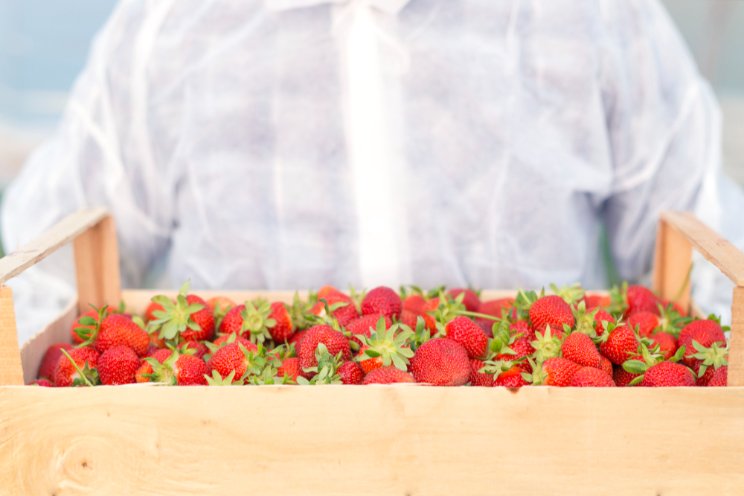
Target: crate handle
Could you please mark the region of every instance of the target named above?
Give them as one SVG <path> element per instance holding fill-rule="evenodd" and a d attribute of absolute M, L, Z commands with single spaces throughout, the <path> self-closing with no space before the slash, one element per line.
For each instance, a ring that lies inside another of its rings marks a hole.
<path fill-rule="evenodd" d="M 78 308 L 81 313 L 87 310 L 90 304 L 98 306 L 106 304 L 118 304 L 121 298 L 121 291 L 118 249 L 114 220 L 104 208 L 94 208 L 77 212 L 66 217 L 45 233 L 33 241 L 0 259 L 0 385 L 23 384 L 23 375 L 18 342 L 12 292 L 4 283 L 36 264 L 63 246 L 73 241 L 78 298 Z"/>
<path fill-rule="evenodd" d="M 682 288 L 682 295 L 676 300 L 684 309 L 689 311 L 691 299 L 690 284 L 685 282 L 692 262 L 692 249 L 696 250 L 715 266 L 734 283 L 732 306 L 732 315 L 730 339 L 728 381 L 729 386 L 744 386 L 744 253 L 703 223 L 691 213 L 671 211 L 662 213 L 658 228 L 654 263 L 653 286 L 658 295 L 664 299 L 673 299 Z"/>

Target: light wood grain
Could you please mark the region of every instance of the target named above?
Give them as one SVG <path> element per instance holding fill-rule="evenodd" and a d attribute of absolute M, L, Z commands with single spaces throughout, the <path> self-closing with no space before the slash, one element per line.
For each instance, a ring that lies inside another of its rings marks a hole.
<path fill-rule="evenodd" d="M 22 363 L 18 345 L 16 324 L 12 293 L 12 289 L 6 286 L 0 286 L 0 385 L 5 384 L 14 385 L 23 384 Z"/>
<path fill-rule="evenodd" d="M 692 244 L 685 233 L 675 228 L 669 221 L 662 219 L 658 226 L 655 252 L 653 282 L 653 288 L 658 296 L 666 300 L 674 300 L 687 311 L 689 310 L 691 295 L 690 283 L 687 277 L 692 263 Z"/>
<path fill-rule="evenodd" d="M 105 209 L 98 208 L 76 212 L 65 218 L 48 231 L 30 243 L 0 259 L 0 283 L 3 283 L 39 262 L 61 247 L 69 243 L 78 236 L 105 219 L 108 215 Z"/>
<path fill-rule="evenodd" d="M 97 307 L 104 305 L 117 305 L 121 297 L 121 286 L 119 264 L 119 255 L 114 221 L 112 217 L 106 216 L 74 239 L 74 248 L 79 308 L 80 313 L 90 309 L 91 304 Z"/>
<path fill-rule="evenodd" d="M 84 390 L 0 387 L 0 495 L 36 494 L 175 495 L 271 494 L 304 495 L 414 495 L 489 494 L 574 496 L 604 494 L 627 495 L 740 495 L 744 484 L 744 388 L 694 389 L 579 389 L 529 388 L 514 392 L 501 388 L 438 388 L 422 386 L 218 387 L 173 388 L 127 386 Z"/>
<path fill-rule="evenodd" d="M 661 217 L 662 221 L 683 235 L 695 249 L 720 270 L 737 286 L 744 286 L 744 253 L 703 223 L 692 214 L 687 212 L 664 212 Z M 687 272 L 687 267 L 680 266 L 675 271 Z"/>
<path fill-rule="evenodd" d="M 735 287 L 733 291 L 732 316 L 729 346 L 729 355 L 728 382 L 729 386 L 744 386 L 744 287 Z"/>

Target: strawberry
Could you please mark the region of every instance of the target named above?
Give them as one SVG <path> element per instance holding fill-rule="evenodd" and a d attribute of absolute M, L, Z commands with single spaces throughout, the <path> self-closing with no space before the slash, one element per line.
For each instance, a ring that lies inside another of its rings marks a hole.
<path fill-rule="evenodd" d="M 299 358 L 295 357 L 289 357 L 284 359 L 278 369 L 277 374 L 280 377 L 287 377 L 295 382 L 301 373 Z"/>
<path fill-rule="evenodd" d="M 471 289 L 465 288 L 453 288 L 447 291 L 448 296 L 453 299 L 457 299 L 458 296 L 462 294 L 463 296 L 461 300 L 467 311 L 473 312 L 477 312 L 480 306 L 480 299 L 477 293 Z"/>
<path fill-rule="evenodd" d="M 342 383 L 352 385 L 361 384 L 365 376 L 365 375 L 360 366 L 356 362 L 350 361 L 345 361 L 339 366 L 337 371 L 341 378 Z"/>
<path fill-rule="evenodd" d="M 400 323 L 407 326 L 412 329 L 415 329 L 418 321 L 419 315 L 413 312 L 404 309 L 401 313 L 399 320 Z"/>
<path fill-rule="evenodd" d="M 510 368 L 500 373 L 494 380 L 494 386 L 516 388 L 528 385 L 522 374 L 524 373 L 523 369 L 515 365 Z"/>
<path fill-rule="evenodd" d="M 639 377 L 639 374 L 635 374 L 627 371 L 621 366 L 615 366 L 613 373 L 613 379 L 617 387 L 625 387 L 630 386 L 632 381 L 638 377 Z"/>
<path fill-rule="evenodd" d="M 37 376 L 40 379 L 53 379 L 54 371 L 60 356 L 62 356 L 62 350 L 70 351 L 73 347 L 69 344 L 65 343 L 55 343 L 48 348 L 43 357 L 40 364 Z"/>
<path fill-rule="evenodd" d="M 275 302 L 270 305 L 271 311 L 269 318 L 275 320 L 275 325 L 269 327 L 269 332 L 273 341 L 276 343 L 283 343 L 288 341 L 293 333 L 294 329 L 288 310 L 285 304 L 281 302 Z"/>
<path fill-rule="evenodd" d="M 533 370 L 532 374 L 525 374 L 524 377 L 527 382 L 536 385 L 544 385 L 564 387 L 569 386 L 573 375 L 583 367 L 565 358 L 556 357 L 547 359 L 543 362 L 537 362 L 532 364 Z"/>
<path fill-rule="evenodd" d="M 624 315 L 628 316 L 640 311 L 647 311 L 659 315 L 659 308 L 660 301 L 649 289 L 643 286 L 633 285 L 628 287 L 625 293 L 626 299 L 627 309 Z"/>
<path fill-rule="evenodd" d="M 595 331 L 597 336 L 601 336 L 605 331 L 606 323 L 615 323 L 615 319 L 609 313 L 601 309 L 596 312 L 594 317 L 595 327 Z"/>
<path fill-rule="evenodd" d="M 140 365 L 140 361 L 136 353 L 129 347 L 122 345 L 117 345 L 109 348 L 98 356 L 97 365 L 97 369 L 101 383 L 105 385 L 114 385 L 135 383 L 135 375 Z"/>
<path fill-rule="evenodd" d="M 691 366 L 698 360 L 694 356 L 697 352 L 693 344 L 693 340 L 703 347 L 710 347 L 715 343 L 726 345 L 726 340 L 722 329 L 716 320 L 709 319 L 707 320 L 699 320 L 691 322 L 684 327 L 679 334 L 678 343 L 679 347 L 685 346 L 684 364 Z"/>
<path fill-rule="evenodd" d="M 466 350 L 469 357 L 479 359 L 484 358 L 487 350 L 488 342 L 488 337 L 481 328 L 468 318 L 463 316 L 458 316 L 446 324 L 445 329 L 445 333 L 446 337 L 462 345 Z"/>
<path fill-rule="evenodd" d="M 359 316 L 359 314 L 352 298 L 342 292 L 331 286 L 323 286 L 318 292 L 318 301 L 327 304 L 332 310 L 332 315 L 338 322 L 342 326 L 344 326 L 354 319 Z"/>
<path fill-rule="evenodd" d="M 199 358 L 203 358 L 209 351 L 207 347 L 204 342 L 198 341 L 187 341 L 184 345 L 185 350 L 189 350 L 193 353 L 189 353 Z"/>
<path fill-rule="evenodd" d="M 214 335 L 214 315 L 205 300 L 195 294 L 188 294 L 188 282 L 181 287 L 175 301 L 163 295 L 158 295 L 152 298 L 153 302 L 162 306 L 163 310 L 152 311 L 155 318 L 148 323 L 148 329 L 152 332 L 158 332 L 161 339 L 177 344 L 184 340 L 189 341 L 211 340 Z"/>
<path fill-rule="evenodd" d="M 604 371 L 608 376 L 613 376 L 613 364 L 605 357 L 600 355 L 600 364 L 599 369 Z"/>
<path fill-rule="evenodd" d="M 537 361 L 544 361 L 549 358 L 553 358 L 559 356 L 561 349 L 563 332 L 554 335 L 552 327 L 548 325 L 544 332 L 536 332 L 534 341 L 529 342 L 535 351 L 535 357 Z"/>
<path fill-rule="evenodd" d="M 594 367 L 585 366 L 577 371 L 571 378 L 570 386 L 575 387 L 615 387 L 616 385 L 611 376 L 604 371 Z"/>
<path fill-rule="evenodd" d="M 343 360 L 349 360 L 351 357 L 351 353 L 348 340 L 342 333 L 335 330 L 331 326 L 321 324 L 312 327 L 308 329 L 302 339 L 301 343 L 297 348 L 297 354 L 300 360 L 300 365 L 302 369 L 311 368 L 317 366 L 316 350 L 319 344 L 323 343 L 330 354 L 334 357 L 340 353 Z"/>
<path fill-rule="evenodd" d="M 693 346 L 695 353 L 689 357 L 694 359 L 693 368 L 696 374 L 697 382 L 697 386 L 707 386 L 717 370 L 728 365 L 727 358 L 728 353 L 726 347 L 721 347 L 719 342 L 715 342 L 710 346 L 706 347 L 693 340 Z"/>
<path fill-rule="evenodd" d="M 257 346 L 249 340 L 242 336 L 235 334 L 231 333 L 229 334 L 221 334 L 214 340 L 212 344 L 218 347 L 218 348 L 225 344 L 234 342 L 239 343 L 246 347 L 246 348 L 255 350 Z"/>
<path fill-rule="evenodd" d="M 600 354 L 591 338 L 587 335 L 579 332 L 573 332 L 566 337 L 561 347 L 562 353 L 564 357 L 578 364 L 588 367 L 600 368 L 601 359 Z"/>
<path fill-rule="evenodd" d="M 467 351 L 460 343 L 447 338 L 434 338 L 421 345 L 416 351 L 410 363 L 410 370 L 417 382 L 427 383 L 442 386 L 457 386 L 466 384 L 469 379 L 471 369 Z"/>
<path fill-rule="evenodd" d="M 695 386 L 695 378 L 693 372 L 688 368 L 678 363 L 666 361 L 653 365 L 647 369 L 640 384 L 641 386 L 652 387 L 692 386 Z"/>
<path fill-rule="evenodd" d="M 408 370 L 409 359 L 414 355 L 409 342 L 414 336 L 413 330 L 401 328 L 400 324 L 395 324 L 386 329 L 385 317 L 380 316 L 376 327 L 371 333 L 369 337 L 362 335 L 357 336 L 362 344 L 359 354 L 355 357 L 364 372 L 368 373 L 373 369 L 385 366 L 394 366 L 402 370 Z"/>
<path fill-rule="evenodd" d="M 27 385 L 34 385 L 42 387 L 54 387 L 54 384 L 49 380 L 44 378 L 40 378 L 32 381 Z"/>
<path fill-rule="evenodd" d="M 211 298 L 206 301 L 207 306 L 211 309 L 214 316 L 219 315 L 224 316 L 229 310 L 233 308 L 236 304 L 233 300 L 227 297 L 223 296 L 216 296 Z"/>
<path fill-rule="evenodd" d="M 395 367 L 381 367 L 373 370 L 365 376 L 362 383 L 366 385 L 371 384 L 381 384 L 404 383 L 411 383 L 415 382 L 414 377 L 409 373 L 401 370 Z"/>
<path fill-rule="evenodd" d="M 114 346 L 122 345 L 130 347 L 138 356 L 143 356 L 147 353 L 150 343 L 150 338 L 147 332 L 130 318 L 121 314 L 112 313 L 103 319 L 94 341 L 94 345 L 97 351 L 101 353 Z"/>
<path fill-rule="evenodd" d="M 529 316 L 532 327 L 535 331 L 544 332 L 548 324 L 555 335 L 562 334 L 565 324 L 570 328 L 574 326 L 575 320 L 570 305 L 557 295 L 549 295 L 538 298 L 531 306 L 529 310 Z"/>
<path fill-rule="evenodd" d="M 90 386 L 98 383 L 98 375 L 95 369 L 99 355 L 98 351 L 91 347 L 87 346 L 72 349 L 68 352 L 62 349 L 53 376 L 53 381 L 56 387 L 62 387 L 88 385 Z"/>
<path fill-rule="evenodd" d="M 677 345 L 677 341 L 672 334 L 665 332 L 657 332 L 649 338 L 651 342 L 652 346 L 658 346 L 658 351 L 666 361 L 674 355 L 678 348 Z"/>
<path fill-rule="evenodd" d="M 709 387 L 723 387 L 727 386 L 727 366 L 724 366 L 717 369 L 715 369 L 707 384 L 705 384 Z"/>
<path fill-rule="evenodd" d="M 426 300 L 423 295 L 416 293 L 409 295 L 402 299 L 402 310 L 407 310 L 416 314 L 420 314 L 424 312 Z"/>
<path fill-rule="evenodd" d="M 349 335 L 351 340 L 361 346 L 361 342 L 358 336 L 362 336 L 369 337 L 376 326 L 380 318 L 384 317 L 385 327 L 388 328 L 393 324 L 390 318 L 381 314 L 370 314 L 358 317 L 346 324 L 345 328 Z"/>
<path fill-rule="evenodd" d="M 391 318 L 399 318 L 402 310 L 402 301 L 395 291 L 388 287 L 381 286 L 373 289 L 367 293 L 362 301 L 361 310 L 363 315 L 376 314 L 381 314 Z"/>
<path fill-rule="evenodd" d="M 248 346 L 235 342 L 226 344 L 213 353 L 207 364 L 210 371 L 215 370 L 219 373 L 221 377 L 227 377 L 230 373 L 234 373 L 234 378 L 242 378 L 250 368 L 254 365 L 255 359 L 254 353 L 257 349 L 256 345 L 252 343 Z"/>
<path fill-rule="evenodd" d="M 152 365 L 146 360 L 142 360 L 135 374 L 135 381 L 138 383 L 151 382 L 151 376 L 153 373 Z M 160 363 L 163 363 L 172 354 L 172 350 L 164 348 L 155 350 L 150 356 L 150 357 L 156 360 Z"/>
<path fill-rule="evenodd" d="M 70 331 L 72 342 L 76 344 L 80 344 L 89 339 L 96 329 L 96 322 L 99 316 L 99 312 L 94 309 L 85 312 L 81 315 L 72 323 Z"/>
<path fill-rule="evenodd" d="M 209 372 L 207 365 L 203 360 L 192 355 L 173 352 L 162 364 L 152 357 L 144 359 L 149 361 L 153 369 L 153 382 L 165 383 L 175 385 L 207 385 L 206 376 Z"/>
<path fill-rule="evenodd" d="M 162 305 L 154 301 L 151 301 L 146 308 L 144 315 L 145 322 L 149 322 L 157 319 L 154 312 L 161 312 L 165 310 Z"/>
<path fill-rule="evenodd" d="M 511 323 L 509 328 L 510 332 L 513 336 L 520 336 L 532 341 L 536 339 L 536 336 L 534 330 L 532 330 L 527 322 L 522 320 L 518 320 Z"/>
<path fill-rule="evenodd" d="M 536 351 L 528 338 L 517 338 L 508 346 L 514 354 L 500 354 L 496 356 L 496 359 L 501 360 L 512 360 L 520 368 L 525 372 L 531 372 L 531 367 L 529 363 L 526 359 Z"/>
<path fill-rule="evenodd" d="M 621 325 L 611 330 L 607 336 L 605 341 L 600 344 L 600 352 L 614 364 L 620 365 L 638 351 L 638 340 L 634 332 L 628 326 Z"/>
<path fill-rule="evenodd" d="M 289 312 L 284 312 L 279 308 L 275 308 L 266 300 L 260 298 L 234 307 L 226 314 L 221 323 L 220 332 L 234 334 L 248 338 L 255 343 L 262 343 L 272 337 L 271 330 L 280 323 L 274 316 L 278 315 L 280 319 L 289 319 Z M 282 320 L 281 327 L 277 333 L 277 337 L 281 337 L 289 332 L 288 336 L 291 338 L 291 321 Z"/>
<path fill-rule="evenodd" d="M 660 324 L 659 316 L 655 313 L 647 311 L 637 311 L 629 315 L 626 323 L 629 327 L 637 332 L 640 337 L 649 337 Z"/>
<path fill-rule="evenodd" d="M 475 359 L 471 359 L 470 362 L 471 369 L 469 379 L 470 386 L 494 387 L 494 378 L 492 374 L 486 373 L 480 371 L 485 367 L 485 363 L 481 360 Z"/>
<path fill-rule="evenodd" d="M 481 302 L 476 311 L 479 313 L 501 318 L 509 314 L 514 304 L 515 299 L 510 297 L 502 298 L 483 301 Z"/>
<path fill-rule="evenodd" d="M 608 308 L 611 304 L 611 299 L 608 295 L 592 294 L 585 294 L 583 299 L 585 306 L 587 310 L 592 310 L 596 308 Z"/>

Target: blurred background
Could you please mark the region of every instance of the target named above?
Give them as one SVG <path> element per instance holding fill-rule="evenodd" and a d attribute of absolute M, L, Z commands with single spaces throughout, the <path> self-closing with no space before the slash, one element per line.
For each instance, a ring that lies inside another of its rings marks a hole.
<path fill-rule="evenodd" d="M 85 62 L 91 40 L 116 4 L 116 0 L 0 0 L 0 191 L 14 177 L 30 151 L 53 130 L 60 117 L 68 91 Z M 701 71 L 713 85 L 722 105 L 724 121 L 724 138 L 723 149 L 725 166 L 729 174 L 744 185 L 744 66 L 741 56 L 744 51 L 744 0 L 664 0 L 663 2 L 678 25 L 697 61 Z"/>

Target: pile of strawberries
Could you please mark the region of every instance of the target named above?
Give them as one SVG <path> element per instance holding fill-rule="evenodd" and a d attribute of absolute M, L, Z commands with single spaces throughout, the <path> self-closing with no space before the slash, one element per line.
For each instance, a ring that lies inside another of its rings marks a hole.
<path fill-rule="evenodd" d="M 519 291 L 515 298 L 483 300 L 472 289 L 438 289 L 426 292 L 412 286 L 397 292 L 387 287 L 346 294 L 329 285 L 289 304 L 258 299 L 238 304 L 222 296 L 206 301 L 183 286 L 175 300 L 162 295 L 154 297 L 143 316 L 130 315 L 125 309 L 99 308 L 81 315 L 71 327 L 72 342 L 52 345 L 43 358 L 35 384 L 43 386 L 86 386 L 151 382 L 178 385 L 301 384 L 365 384 L 420 383 L 442 386 L 495 386 L 518 387 L 532 385 L 591 387 L 638 386 L 725 386 L 727 381 L 727 343 L 723 329 L 716 318 L 693 319 L 674 303 L 660 300 L 646 287 L 622 285 L 606 295 L 586 294 L 580 287 L 552 288 L 552 292 Z"/>

